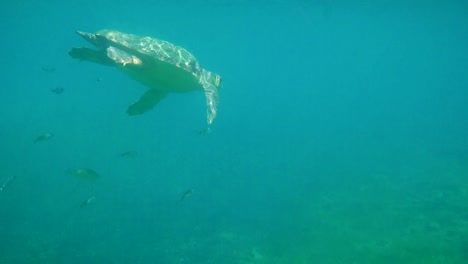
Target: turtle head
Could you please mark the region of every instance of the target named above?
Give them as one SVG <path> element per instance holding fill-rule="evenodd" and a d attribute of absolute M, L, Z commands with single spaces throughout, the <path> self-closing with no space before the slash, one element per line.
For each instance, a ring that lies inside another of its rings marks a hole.
<path fill-rule="evenodd" d="M 99 48 L 106 48 L 108 45 L 108 41 L 105 37 L 98 34 L 89 33 L 80 31 L 76 31 L 76 33 L 83 37 L 86 40 L 95 46 Z"/>

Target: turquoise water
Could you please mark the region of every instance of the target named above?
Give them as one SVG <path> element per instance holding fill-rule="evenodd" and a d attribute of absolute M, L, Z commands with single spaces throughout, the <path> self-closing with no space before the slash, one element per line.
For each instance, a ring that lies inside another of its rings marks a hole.
<path fill-rule="evenodd" d="M 237 263 L 241 264 L 280 263 L 468 263 L 468 51 L 468 18 L 466 1 L 379 1 L 285 1 L 177 1 L 83 1 L 9 1 L 0 5 L 2 36 L 0 47 L 2 82 L 0 99 L 0 263 Z M 126 116 L 125 110 L 145 92 L 145 87 L 114 68 L 72 59 L 67 53 L 72 47 L 91 46 L 73 31 L 94 32 L 104 28 L 168 40 L 191 51 L 203 67 L 223 76 L 218 116 L 208 134 L 199 132 L 206 128 L 206 109 L 203 92 L 172 94 L 160 102 L 155 109 L 140 116 Z M 50 132 L 51 137 L 35 143 L 36 138 Z"/>

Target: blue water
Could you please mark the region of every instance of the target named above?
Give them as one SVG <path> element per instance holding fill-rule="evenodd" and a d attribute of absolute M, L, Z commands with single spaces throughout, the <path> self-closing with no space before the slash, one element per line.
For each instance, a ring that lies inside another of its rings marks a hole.
<path fill-rule="evenodd" d="M 466 1 L 297 1 L 114 1 L 10 1 L 1 4 L 0 70 L 2 78 L 0 93 L 0 263 L 234 263 L 238 264 L 283 263 L 468 263 L 468 22 Z M 145 87 L 114 68 L 72 59 L 67 53 L 73 47 L 92 46 L 73 31 L 95 32 L 104 28 L 163 39 L 184 47 L 194 54 L 203 67 L 223 76 L 218 115 L 208 134 L 199 133 L 207 127 L 204 93 L 171 94 L 150 111 L 140 116 L 126 116 L 125 110 L 145 92 Z M 76 174 L 84 168 L 96 171 L 98 179 L 84 179 Z M 46 132 L 54 136 L 38 143 L 34 140 Z M 63 93 L 51 92 L 62 87 Z"/>

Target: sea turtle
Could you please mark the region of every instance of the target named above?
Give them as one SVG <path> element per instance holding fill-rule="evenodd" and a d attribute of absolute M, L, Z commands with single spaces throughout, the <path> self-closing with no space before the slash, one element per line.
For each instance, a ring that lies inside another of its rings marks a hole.
<path fill-rule="evenodd" d="M 126 74 L 148 87 L 149 89 L 137 102 L 129 106 L 127 113 L 131 115 L 141 114 L 151 109 L 163 98 L 169 93 L 176 92 L 187 92 L 197 90 L 204 90 L 207 106 L 207 122 L 209 126 L 216 117 L 218 104 L 218 90 L 221 86 L 221 77 L 202 68 L 194 56 L 185 49 L 163 40 L 124 33 L 112 30 L 102 30 L 95 33 L 89 33 L 77 31 L 78 34 L 91 43 L 96 46 L 97 50 L 84 47 L 71 48 L 69 55 L 73 58 L 115 67 Z"/>

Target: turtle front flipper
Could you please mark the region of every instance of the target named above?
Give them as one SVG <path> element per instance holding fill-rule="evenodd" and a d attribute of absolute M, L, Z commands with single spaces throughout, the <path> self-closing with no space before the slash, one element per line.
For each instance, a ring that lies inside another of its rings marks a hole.
<path fill-rule="evenodd" d="M 141 98 L 137 102 L 128 107 L 127 114 L 130 115 L 137 115 L 142 114 L 147 111 L 150 110 L 155 107 L 158 102 L 164 98 L 167 94 L 168 93 L 160 91 L 152 89 L 151 89 L 141 96 Z"/>
<path fill-rule="evenodd" d="M 76 59 L 85 60 L 104 65 L 106 65 L 110 66 L 114 64 L 114 61 L 109 58 L 106 53 L 102 52 L 104 51 L 89 49 L 91 48 L 82 47 L 78 47 L 76 48 L 72 48 L 68 53 L 72 58 Z"/>

